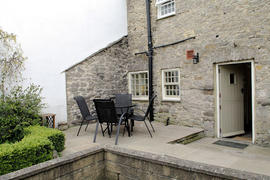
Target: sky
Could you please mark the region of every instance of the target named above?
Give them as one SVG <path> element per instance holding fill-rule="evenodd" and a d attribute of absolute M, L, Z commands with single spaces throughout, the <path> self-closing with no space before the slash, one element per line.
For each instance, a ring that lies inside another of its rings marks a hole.
<path fill-rule="evenodd" d="M 63 71 L 74 64 L 82 60 L 91 54 L 127 34 L 126 0 L 1 0 L 0 13 L 0 26 L 3 30 L 17 35 L 18 41 L 21 45 L 25 55 L 28 59 L 25 64 L 26 68 L 23 76 L 29 80 L 25 81 L 41 85 L 43 89 L 44 102 L 48 105 L 44 112 L 56 113 L 56 118 L 58 122 L 62 121 L 66 121 L 65 80 Z"/>

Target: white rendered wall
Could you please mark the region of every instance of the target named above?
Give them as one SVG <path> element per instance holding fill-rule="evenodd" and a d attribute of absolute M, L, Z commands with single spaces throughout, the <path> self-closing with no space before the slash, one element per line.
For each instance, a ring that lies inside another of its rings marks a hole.
<path fill-rule="evenodd" d="M 44 113 L 55 113 L 57 122 L 66 121 L 66 104 L 65 81 L 64 73 L 60 73 L 72 65 L 82 60 L 94 52 L 104 47 L 111 42 L 127 34 L 126 4 L 126 0 L 37 0 L 2 0 L 0 8 L 0 27 L 7 32 L 16 34 L 18 38 L 18 42 L 21 43 L 24 53 L 28 58 L 24 75 L 28 79 L 26 83 L 31 82 L 41 85 L 43 89 L 44 102 L 48 105 L 44 110 Z"/>

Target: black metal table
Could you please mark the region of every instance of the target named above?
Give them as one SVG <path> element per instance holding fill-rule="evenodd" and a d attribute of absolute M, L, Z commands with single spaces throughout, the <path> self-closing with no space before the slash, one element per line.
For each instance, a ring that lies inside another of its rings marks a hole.
<path fill-rule="evenodd" d="M 122 106 L 115 105 L 116 110 L 117 109 L 121 109 L 121 113 L 117 113 L 117 114 L 119 117 L 123 115 L 125 112 L 125 115 L 126 113 L 125 118 L 128 124 L 128 133 L 129 137 L 131 135 L 131 131 L 133 131 L 134 122 L 132 119 L 131 124 L 131 130 L 130 132 L 130 127 L 128 122 L 129 116 L 131 116 L 133 112 L 130 111 L 132 107 L 138 106 L 135 104 L 132 105 L 120 105 Z"/>

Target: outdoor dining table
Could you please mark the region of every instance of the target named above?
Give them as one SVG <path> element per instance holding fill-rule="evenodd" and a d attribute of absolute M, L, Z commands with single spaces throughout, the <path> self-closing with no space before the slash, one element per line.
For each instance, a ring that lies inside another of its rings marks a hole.
<path fill-rule="evenodd" d="M 131 113 L 131 108 L 136 107 L 134 106 L 138 106 L 136 104 L 133 104 L 129 105 L 124 105 L 118 106 L 120 105 L 115 105 L 116 110 L 117 109 L 121 109 L 120 113 L 118 110 L 117 114 L 119 117 L 123 114 L 126 113 L 125 118 L 126 121 L 128 122 L 129 117 L 134 113 L 132 111 Z M 134 123 L 134 122 L 135 121 L 131 120 L 131 131 L 133 131 Z M 128 133 L 129 137 L 131 135 L 130 128 L 130 127 L 128 127 Z M 129 125 L 129 123 L 127 124 Z"/>

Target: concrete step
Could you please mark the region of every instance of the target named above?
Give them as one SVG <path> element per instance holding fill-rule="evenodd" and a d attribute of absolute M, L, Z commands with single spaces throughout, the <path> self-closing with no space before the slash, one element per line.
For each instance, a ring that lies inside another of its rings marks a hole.
<path fill-rule="evenodd" d="M 204 136 L 204 131 L 202 130 L 203 131 L 193 133 L 184 137 L 177 139 L 173 141 L 168 142 L 173 144 L 176 143 L 178 143 L 183 144 L 185 144 L 183 145 L 188 144 L 195 141 L 200 139 L 204 137 L 205 135 Z"/>

